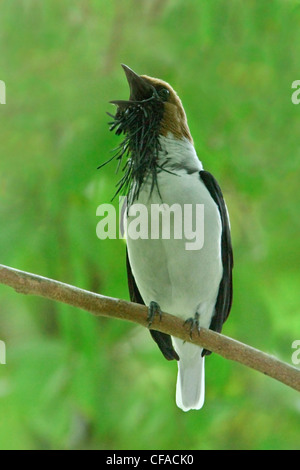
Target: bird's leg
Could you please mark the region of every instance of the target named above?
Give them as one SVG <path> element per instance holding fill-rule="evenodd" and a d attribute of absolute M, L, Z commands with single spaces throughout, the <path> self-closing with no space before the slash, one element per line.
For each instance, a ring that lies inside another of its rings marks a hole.
<path fill-rule="evenodd" d="M 150 328 L 154 319 L 156 315 L 160 315 L 159 316 L 161 322 L 162 316 L 162 312 L 160 307 L 158 303 L 154 301 L 151 301 L 148 307 L 148 318 L 147 316 L 148 323 L 148 328 Z"/>
<path fill-rule="evenodd" d="M 200 333 L 200 329 L 199 318 L 200 316 L 198 312 L 196 312 L 194 317 L 191 317 L 187 319 L 184 323 L 184 325 L 189 324 L 190 326 L 190 338 L 192 341 L 192 336 L 194 331 L 196 330 L 198 332 L 198 336 Z"/>

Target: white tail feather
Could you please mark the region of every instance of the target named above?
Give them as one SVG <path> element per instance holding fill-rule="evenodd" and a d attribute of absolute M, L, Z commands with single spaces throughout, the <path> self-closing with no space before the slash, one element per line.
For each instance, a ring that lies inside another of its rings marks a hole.
<path fill-rule="evenodd" d="M 199 346 L 194 345 L 190 343 L 185 343 L 177 338 L 173 338 L 175 348 L 180 358 L 178 362 L 178 372 L 176 390 L 176 405 L 184 411 L 188 411 L 192 409 L 198 410 L 201 409 L 204 403 L 205 391 L 205 373 L 204 369 L 205 358 L 201 356 L 202 350 Z"/>

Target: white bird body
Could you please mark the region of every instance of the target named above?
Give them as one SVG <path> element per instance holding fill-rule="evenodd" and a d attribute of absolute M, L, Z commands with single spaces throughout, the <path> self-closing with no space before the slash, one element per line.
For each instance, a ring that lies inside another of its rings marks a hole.
<path fill-rule="evenodd" d="M 191 323 L 191 331 L 196 334 L 198 328 L 205 327 L 219 332 L 230 311 L 232 298 L 232 272 L 233 262 L 228 214 L 221 190 L 215 178 L 203 168 L 197 156 L 187 122 L 185 111 L 177 94 L 167 82 L 144 75 L 140 76 L 123 64 L 130 89 L 130 100 L 111 101 L 119 107 L 111 127 L 117 135 L 124 134 L 125 138 L 117 150 L 116 157 L 120 163 L 125 155 L 130 157 L 123 169 L 124 175 L 118 185 L 118 193 L 125 187 L 129 196 L 129 207 L 125 214 L 127 233 L 127 274 L 131 301 L 146 304 L 149 308 L 150 317 L 153 313 L 153 306 Z M 183 410 L 200 409 L 204 402 L 204 356 L 210 352 L 195 345 L 151 329 L 150 333 L 167 360 L 178 360 L 178 373 L 176 393 L 176 403 Z M 139 234 L 131 232 L 132 226 L 137 228 L 136 215 L 137 206 L 146 210 L 146 224 Z M 161 207 L 163 224 L 158 228 L 158 217 L 153 231 L 153 207 Z M 169 234 L 164 232 L 167 212 L 172 214 Z M 179 212 L 181 216 L 180 224 L 177 216 Z M 186 217 L 189 227 L 187 232 Z"/>
<path fill-rule="evenodd" d="M 150 224 L 148 238 L 127 239 L 128 255 L 133 275 L 140 293 L 146 305 L 153 301 L 157 302 L 162 310 L 185 320 L 199 314 L 199 326 L 209 328 L 214 311 L 223 270 L 221 258 L 221 222 L 218 208 L 198 173 L 203 169 L 192 144 L 186 139 L 178 140 L 171 136 L 160 138 L 162 148 L 159 158 L 164 159 L 164 148 L 168 148 L 168 162 L 163 166 L 167 171 L 163 171 L 158 174 L 158 190 L 155 186 L 150 196 L 151 181 L 147 180 L 142 187 L 138 199 L 133 203 L 145 205 L 151 215 L 151 204 L 166 204 L 170 207 L 175 203 L 180 205 L 184 215 L 184 204 L 190 204 L 195 208 L 196 204 L 204 204 L 204 244 L 200 250 L 186 250 L 187 239 L 174 239 L 172 227 L 170 231 L 171 239 L 151 239 Z M 195 345 L 173 338 L 175 349 L 180 357 L 176 399 L 178 406 L 185 410 L 202 408 L 204 400 L 204 357 L 201 357 L 202 349 Z M 129 210 L 127 225 L 133 220 Z M 191 212 L 195 219 L 196 209 Z M 193 219 L 193 226 L 197 223 Z"/>

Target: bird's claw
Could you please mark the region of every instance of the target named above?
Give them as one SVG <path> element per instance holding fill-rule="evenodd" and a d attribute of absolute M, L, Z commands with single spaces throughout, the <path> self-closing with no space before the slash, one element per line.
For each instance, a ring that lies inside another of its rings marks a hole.
<path fill-rule="evenodd" d="M 161 322 L 162 316 L 162 312 L 160 307 L 158 303 L 154 301 L 151 301 L 148 308 L 148 318 L 147 316 L 148 324 L 148 328 L 150 328 L 152 324 L 155 317 L 156 316 L 158 315 Z"/>
<path fill-rule="evenodd" d="M 192 336 L 194 331 L 196 330 L 199 336 L 200 334 L 200 329 L 199 318 L 199 314 L 200 313 L 196 312 L 195 316 L 187 319 L 184 323 L 184 325 L 189 324 L 190 326 L 190 338 L 192 341 Z"/>

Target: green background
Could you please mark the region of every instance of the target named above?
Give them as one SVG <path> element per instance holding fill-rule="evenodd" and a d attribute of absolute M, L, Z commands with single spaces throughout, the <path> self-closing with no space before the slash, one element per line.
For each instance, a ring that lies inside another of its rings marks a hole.
<path fill-rule="evenodd" d="M 114 112 L 108 100 L 128 98 L 128 88 L 120 63 L 125 63 L 138 72 L 163 78 L 176 89 L 184 104 L 197 152 L 205 167 L 215 175 L 221 185 L 230 211 L 235 259 L 234 282 L 234 305 L 224 333 L 291 363 L 292 342 L 300 338 L 299 318 L 300 254 L 299 137 L 300 107 L 291 103 L 292 82 L 300 78 L 300 1 L 238 0 L 124 0 L 120 1 L 2 0 L 0 4 L 0 79 L 6 82 L 6 105 L 0 105 L 0 263 L 56 279 L 106 295 L 128 299 L 125 266 L 125 243 L 120 240 L 99 241 L 96 236 L 96 209 L 99 204 L 111 202 L 117 180 L 114 163 L 97 172 L 97 166 L 105 161 L 121 140 L 109 132 L 106 111 Z M 206 402 L 203 410 L 184 413 L 175 406 L 176 363 L 165 361 L 146 330 L 122 321 L 93 317 L 82 311 L 38 298 L 21 296 L 6 286 L 0 286 L 0 339 L 6 342 L 8 364 L 0 366 L 0 449 L 299 449 L 300 398 L 297 392 L 261 374 L 213 354 L 206 362 Z"/>

